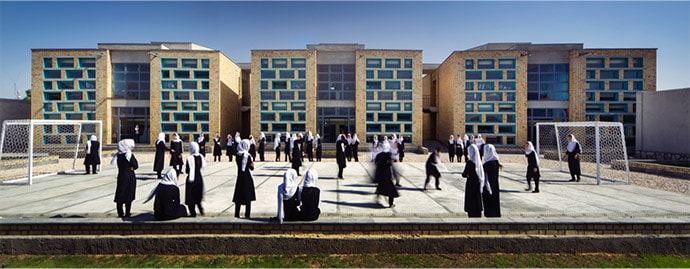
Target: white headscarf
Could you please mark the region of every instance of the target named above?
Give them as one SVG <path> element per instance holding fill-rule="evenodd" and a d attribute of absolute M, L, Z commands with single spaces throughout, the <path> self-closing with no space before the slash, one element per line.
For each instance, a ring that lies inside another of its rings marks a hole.
<path fill-rule="evenodd" d="M 299 188 L 297 180 L 297 174 L 296 170 L 289 168 L 284 174 L 283 183 L 278 186 L 277 199 L 278 204 L 277 211 L 278 219 L 281 224 L 284 218 L 284 200 L 287 200 L 293 197 Z"/>
<path fill-rule="evenodd" d="M 158 142 L 163 141 L 161 142 L 166 143 L 165 137 L 165 133 L 160 133 L 159 132 L 158 137 L 155 143 L 156 144 L 158 144 Z"/>
<path fill-rule="evenodd" d="M 453 135 L 451 134 L 448 141 L 450 145 L 451 143 L 451 145 L 454 144 L 455 144 L 455 140 Z"/>
<path fill-rule="evenodd" d="M 251 145 L 256 145 L 256 143 L 252 135 L 249 135 L 249 139 L 248 137 L 250 144 Z"/>
<path fill-rule="evenodd" d="M 237 132 L 236 131 L 235 136 L 234 138 L 236 143 L 239 143 L 241 141 L 241 137 L 239 132 Z"/>
<path fill-rule="evenodd" d="M 316 183 L 318 179 L 318 173 L 315 171 L 317 170 L 310 169 L 309 171 L 308 169 L 305 175 L 303 187 L 306 188 L 311 187 L 315 187 L 319 188 L 316 185 Z"/>
<path fill-rule="evenodd" d="M 200 151 L 198 143 L 194 142 L 190 142 L 189 145 L 190 156 L 187 157 L 187 165 L 189 166 L 190 172 L 188 176 L 188 181 L 190 182 L 194 182 L 195 178 L 195 156 L 201 156 L 201 165 L 200 169 L 204 168 L 206 164 L 205 158 L 199 153 Z"/>
<path fill-rule="evenodd" d="M 240 141 L 237 147 L 237 155 L 238 157 L 242 157 L 241 169 L 240 171 L 244 172 L 246 169 L 247 164 L 250 157 L 251 157 L 249 153 L 248 152 L 250 144 L 249 140 L 245 139 Z"/>
<path fill-rule="evenodd" d="M 468 135 L 465 134 L 462 139 L 464 140 L 462 141 L 466 144 L 469 139 Z M 459 137 L 458 139 L 460 139 Z"/>
<path fill-rule="evenodd" d="M 205 140 L 205 136 L 202 134 L 201 133 L 197 139 L 197 143 L 201 143 Z"/>
<path fill-rule="evenodd" d="M 120 154 L 125 154 L 127 161 L 131 161 L 132 151 L 135 146 L 135 143 L 133 139 L 122 139 L 118 144 L 118 152 L 113 155 L 113 159 L 111 160 L 111 164 L 117 164 L 117 156 Z"/>
<path fill-rule="evenodd" d="M 86 152 L 87 154 L 91 154 L 91 142 L 93 141 L 97 141 L 97 139 L 96 135 L 91 135 L 89 141 L 87 141 L 86 146 Z"/>
<path fill-rule="evenodd" d="M 576 148 L 575 147 L 579 145 L 579 141 L 577 140 L 573 134 L 568 135 L 572 138 L 570 142 L 568 143 L 567 147 L 567 151 L 570 152 L 575 152 Z M 579 147 L 580 149 L 581 152 L 581 147 Z"/>
<path fill-rule="evenodd" d="M 525 155 L 529 155 L 530 153 L 535 152 L 535 157 L 538 167 L 539 165 L 539 157 L 535 150 L 535 149 L 531 141 L 528 141 L 528 148 L 525 152 Z"/>
<path fill-rule="evenodd" d="M 311 131 L 309 131 L 307 135 L 307 141 L 309 142 L 313 141 L 314 138 Z"/>
<path fill-rule="evenodd" d="M 177 174 L 175 170 L 176 169 L 171 168 L 164 174 L 159 182 L 152 190 L 143 203 L 145 203 L 152 199 L 154 197 L 155 197 L 158 186 L 163 185 L 167 185 L 179 187 L 177 184 Z"/>
<path fill-rule="evenodd" d="M 484 144 L 484 141 L 481 135 L 482 134 L 478 134 L 478 135 L 475 139 L 475 144 L 478 146 L 482 146 L 480 145 Z"/>
<path fill-rule="evenodd" d="M 475 171 L 478 177 L 480 188 L 480 193 L 483 193 L 485 187 L 491 195 L 492 192 L 485 174 L 480 157 L 478 147 L 473 144 L 468 148 L 468 155 L 469 161 L 475 163 Z"/>
<path fill-rule="evenodd" d="M 265 132 L 260 132 L 260 140 L 263 139 L 267 138 L 266 137 L 264 133 Z"/>
<path fill-rule="evenodd" d="M 171 141 L 173 142 L 182 142 L 178 133 L 174 132 L 173 134 L 173 138 L 174 137 L 176 138 Z"/>
<path fill-rule="evenodd" d="M 279 148 L 280 146 L 280 137 L 281 137 L 280 133 L 276 133 L 276 134 L 274 138 L 274 150 Z"/>
<path fill-rule="evenodd" d="M 498 161 L 499 159 L 499 157 L 493 144 L 486 144 L 484 147 L 484 163 L 495 160 Z"/>

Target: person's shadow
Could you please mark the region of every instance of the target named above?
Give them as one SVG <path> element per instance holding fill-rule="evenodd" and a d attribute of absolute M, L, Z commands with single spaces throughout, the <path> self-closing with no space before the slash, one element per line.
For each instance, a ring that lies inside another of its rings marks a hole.
<path fill-rule="evenodd" d="M 327 200 L 323 200 L 322 202 L 325 203 L 334 204 L 344 206 L 356 207 L 365 208 L 370 208 L 374 209 L 383 208 L 388 208 L 378 203 L 372 202 L 343 202 Z"/>
<path fill-rule="evenodd" d="M 149 213 L 143 213 L 129 217 L 123 217 L 122 220 L 124 221 L 136 223 L 153 221 L 157 221 L 153 213 L 147 212 Z"/>

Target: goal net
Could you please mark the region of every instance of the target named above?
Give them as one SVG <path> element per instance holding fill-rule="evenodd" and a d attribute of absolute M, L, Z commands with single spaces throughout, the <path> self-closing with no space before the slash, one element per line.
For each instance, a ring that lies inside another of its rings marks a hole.
<path fill-rule="evenodd" d="M 0 140 L 0 168 L 3 172 L 0 176 L 0 181 L 17 180 L 21 183 L 25 179 L 30 186 L 34 176 L 69 170 L 76 170 L 78 165 L 83 170 L 82 162 L 77 160 L 85 157 L 85 144 L 92 135 L 97 135 L 98 141 L 102 141 L 102 122 L 91 120 L 7 120 L 3 122 Z M 97 154 L 102 155 L 102 146 Z"/>
<path fill-rule="evenodd" d="M 546 160 L 557 160 L 560 171 L 569 173 L 567 169 L 567 160 L 564 156 L 567 150 L 568 135 L 573 134 L 580 144 L 581 150 L 580 156 L 581 172 L 583 176 L 595 177 L 598 185 L 604 180 L 613 183 L 622 183 L 631 184 L 624 133 L 622 124 L 617 122 L 561 122 L 557 123 L 536 123 L 537 137 L 535 146 L 538 153 Z"/>

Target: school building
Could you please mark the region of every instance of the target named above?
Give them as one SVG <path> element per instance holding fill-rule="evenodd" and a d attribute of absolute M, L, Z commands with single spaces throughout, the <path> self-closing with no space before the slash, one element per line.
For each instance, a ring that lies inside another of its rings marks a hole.
<path fill-rule="evenodd" d="M 143 131 L 142 142 L 152 142 L 159 132 L 178 132 L 186 141 L 202 132 L 209 136 L 240 131 L 244 137 L 264 132 L 270 140 L 275 133 L 320 133 L 325 142 L 333 142 L 338 133 L 357 133 L 360 138 L 396 134 L 403 135 L 408 143 L 420 146 L 425 139 L 447 140 L 449 134 L 482 134 L 489 142 L 499 145 L 521 145 L 534 136 L 534 123 L 546 121 L 618 121 L 624 124 L 628 145 L 635 145 L 636 92 L 656 90 L 656 49 L 585 49 L 583 44 L 492 43 L 451 53 L 440 65 L 423 63 L 421 50 L 366 49 L 364 44 L 322 44 L 306 45 L 306 49 L 251 50 L 251 63 L 235 63 L 221 52 L 192 43 L 153 42 L 149 44 L 100 44 L 94 49 L 32 49 L 32 119 L 98 119 L 104 122 L 106 143 L 113 143 L 123 137 L 129 137 L 137 123 Z"/>

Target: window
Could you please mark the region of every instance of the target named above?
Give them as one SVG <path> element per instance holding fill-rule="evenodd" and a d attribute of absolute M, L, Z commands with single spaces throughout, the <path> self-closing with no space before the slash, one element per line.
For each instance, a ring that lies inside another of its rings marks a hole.
<path fill-rule="evenodd" d="M 194 92 L 194 100 L 198 100 L 207 101 L 209 100 L 209 92 L 205 91 L 196 91 L 198 92 Z"/>
<path fill-rule="evenodd" d="M 379 70 L 378 73 L 378 78 L 381 79 L 392 79 L 393 77 L 393 71 L 391 70 Z"/>
<path fill-rule="evenodd" d="M 587 92 L 586 95 L 586 101 L 596 101 L 596 93 L 592 92 Z"/>
<path fill-rule="evenodd" d="M 638 90 L 643 90 L 643 82 L 641 81 L 636 81 L 632 82 L 633 84 L 633 90 L 640 91 Z"/>
<path fill-rule="evenodd" d="M 381 124 L 366 124 L 366 131 L 372 133 L 380 133 L 381 131 Z"/>
<path fill-rule="evenodd" d="M 412 103 L 408 102 L 403 104 L 404 106 L 404 111 L 410 111 L 414 110 L 412 108 Z"/>
<path fill-rule="evenodd" d="M 474 104 L 470 103 L 466 103 L 465 108 L 465 112 L 474 112 Z"/>
<path fill-rule="evenodd" d="M 470 91 L 474 90 L 474 83 L 472 82 L 466 82 L 465 89 L 466 91 Z"/>
<path fill-rule="evenodd" d="M 482 78 L 482 72 L 480 71 L 466 71 L 466 80 L 481 80 Z"/>
<path fill-rule="evenodd" d="M 600 78 L 603 79 L 617 79 L 619 78 L 619 74 L 618 70 L 601 70 L 600 73 Z"/>
<path fill-rule="evenodd" d="M 275 58 L 273 59 L 272 60 L 272 68 L 287 68 L 288 63 L 287 59 L 283 58 Z"/>
<path fill-rule="evenodd" d="M 295 120 L 294 113 L 279 113 L 279 120 L 282 121 L 293 121 Z"/>
<path fill-rule="evenodd" d="M 197 79 L 209 79 L 209 71 L 205 71 L 195 70 L 194 73 L 194 78 Z"/>
<path fill-rule="evenodd" d="M 467 114 L 466 117 L 466 122 L 471 123 L 481 123 L 482 119 L 482 118 L 481 114 Z"/>
<path fill-rule="evenodd" d="M 486 78 L 487 80 L 496 79 L 503 79 L 503 72 L 501 71 L 487 71 L 486 74 Z"/>
<path fill-rule="evenodd" d="M 413 59 L 404 59 L 404 68 L 412 68 L 413 66 Z"/>
<path fill-rule="evenodd" d="M 272 89 L 287 89 L 287 82 L 285 81 L 272 81 Z"/>
<path fill-rule="evenodd" d="M 515 115 L 513 114 L 507 114 L 506 117 L 506 122 L 509 123 L 515 123 Z"/>
<path fill-rule="evenodd" d="M 43 67 L 46 68 L 53 68 L 54 64 L 53 66 L 53 59 L 51 58 L 43 58 Z"/>
<path fill-rule="evenodd" d="M 181 62 L 182 67 L 185 68 L 197 68 L 197 59 L 182 59 Z"/>
<path fill-rule="evenodd" d="M 481 104 L 477 104 L 477 111 L 480 112 L 494 112 L 494 104 L 488 103 L 479 103 Z"/>
<path fill-rule="evenodd" d="M 477 65 L 478 69 L 494 69 L 494 59 L 480 59 L 477 61 Z"/>
<path fill-rule="evenodd" d="M 374 77 L 374 70 L 366 70 L 366 78 L 371 79 L 375 78 Z"/>
<path fill-rule="evenodd" d="M 600 101 L 617 101 L 618 99 L 618 93 L 612 92 L 601 92 L 599 93 L 600 97 Z"/>
<path fill-rule="evenodd" d="M 57 104 L 58 111 L 75 111 L 75 108 L 74 103 L 61 103 Z"/>
<path fill-rule="evenodd" d="M 295 81 L 291 81 L 291 89 L 306 89 L 306 81 L 301 81 L 293 80 Z"/>
<path fill-rule="evenodd" d="M 468 69 L 474 69 L 474 60 L 472 59 L 466 59 L 465 62 L 465 68 Z"/>
<path fill-rule="evenodd" d="M 366 67 L 369 68 L 381 68 L 381 59 L 378 59 L 370 58 L 366 60 Z"/>
<path fill-rule="evenodd" d="M 481 90 L 494 90 L 494 82 L 479 82 L 478 85 L 478 89 Z"/>
<path fill-rule="evenodd" d="M 515 93 L 506 93 L 506 101 L 515 101 Z"/>
<path fill-rule="evenodd" d="M 641 70 L 624 70 L 624 79 L 641 79 L 643 78 Z"/>
<path fill-rule="evenodd" d="M 197 103 L 193 102 L 183 102 L 182 104 L 181 102 L 182 110 L 195 111 L 196 111 L 198 107 Z"/>
<path fill-rule="evenodd" d="M 507 73 L 506 71 L 507 75 L 506 79 L 513 80 L 515 79 L 515 71 L 507 71 Z"/>
<path fill-rule="evenodd" d="M 632 64 L 633 62 L 632 67 L 639 68 L 643 67 L 643 58 L 633 58 L 632 62 Z"/>
<path fill-rule="evenodd" d="M 294 100 L 295 97 L 294 92 L 288 91 L 283 91 L 279 93 L 280 97 L 280 100 Z"/>
<path fill-rule="evenodd" d="M 412 77 L 412 71 L 400 70 L 398 71 L 397 72 L 397 79 L 411 79 Z"/>
<path fill-rule="evenodd" d="M 493 134 L 494 132 L 494 126 L 492 125 L 478 125 L 477 128 L 478 133 L 482 133 Z"/>
<path fill-rule="evenodd" d="M 61 78 L 61 71 L 59 70 L 44 70 L 44 78 L 47 79 L 57 79 Z"/>
<path fill-rule="evenodd" d="M 53 82 L 51 81 L 44 81 L 43 84 L 43 89 L 45 90 L 49 90 L 53 89 Z"/>
<path fill-rule="evenodd" d="M 413 89 L 412 88 L 412 81 L 404 81 L 404 89 L 409 90 Z"/>
<path fill-rule="evenodd" d="M 481 101 L 482 95 L 481 93 L 466 93 L 466 101 Z"/>
<path fill-rule="evenodd" d="M 405 92 L 401 91 L 396 93 L 397 97 L 397 100 L 412 100 L 412 92 Z"/>
<path fill-rule="evenodd" d="M 485 122 L 490 123 L 499 123 L 503 122 L 503 118 L 501 114 L 487 114 L 486 117 Z"/>
<path fill-rule="evenodd" d="M 261 78 L 264 79 L 272 79 L 276 78 L 276 74 L 275 70 L 262 70 L 261 73 Z"/>
<path fill-rule="evenodd" d="M 385 106 L 385 110 L 388 111 L 400 111 L 400 103 L 386 103 Z"/>
<path fill-rule="evenodd" d="M 498 128 L 498 133 L 503 134 L 514 134 L 515 132 L 515 126 L 513 125 L 500 125 Z"/>
<path fill-rule="evenodd" d="M 378 94 L 378 100 L 393 100 L 393 92 L 387 91 L 379 91 Z"/>
<path fill-rule="evenodd" d="M 186 79 L 190 78 L 190 72 L 187 70 L 175 70 L 174 73 L 174 77 L 178 79 Z"/>
<path fill-rule="evenodd" d="M 57 88 L 62 90 L 63 89 L 75 89 L 74 85 L 74 81 L 57 81 Z"/>
<path fill-rule="evenodd" d="M 197 89 L 198 85 L 197 86 L 197 81 L 182 81 L 182 89 Z"/>
<path fill-rule="evenodd" d="M 287 109 L 287 103 L 285 102 L 273 102 L 272 105 L 272 110 L 274 110 L 281 111 L 279 110 L 286 111 Z"/>
<path fill-rule="evenodd" d="M 190 98 L 189 92 L 175 92 L 174 95 L 174 100 L 189 100 Z"/>
<path fill-rule="evenodd" d="M 57 58 L 57 64 L 58 68 L 74 68 L 74 59 L 72 58 Z"/>
<path fill-rule="evenodd" d="M 628 66 L 628 58 L 610 58 L 609 63 L 609 67 L 612 68 L 627 68 Z"/>
<path fill-rule="evenodd" d="M 176 102 L 162 102 L 161 105 L 161 110 L 167 110 L 176 111 L 178 107 Z"/>
<path fill-rule="evenodd" d="M 636 93 L 632 92 L 633 93 L 627 92 L 623 94 L 623 101 L 636 101 Z"/>
<path fill-rule="evenodd" d="M 305 68 L 306 66 L 306 59 L 304 58 L 292 58 L 291 61 L 291 67 L 294 68 Z"/>
<path fill-rule="evenodd" d="M 514 69 L 515 67 L 515 59 L 500 59 L 499 62 L 499 69 Z"/>
<path fill-rule="evenodd" d="M 386 89 L 391 89 L 396 90 L 400 89 L 400 81 L 386 81 L 385 84 Z"/>
<path fill-rule="evenodd" d="M 381 103 L 369 102 L 367 102 L 366 105 L 366 110 L 371 111 L 381 111 Z"/>
<path fill-rule="evenodd" d="M 400 124 L 385 124 L 385 131 L 387 132 L 391 132 L 395 133 L 400 132 Z"/>
<path fill-rule="evenodd" d="M 498 105 L 498 111 L 501 112 L 515 112 L 515 104 L 503 103 Z"/>
<path fill-rule="evenodd" d="M 400 59 L 386 59 L 385 62 L 385 68 L 399 68 L 401 67 L 401 63 Z"/>
<path fill-rule="evenodd" d="M 173 120 L 176 121 L 189 121 L 190 119 L 190 118 L 188 113 L 173 113 Z"/>
<path fill-rule="evenodd" d="M 613 81 L 609 82 L 609 89 L 612 90 L 626 90 L 628 89 L 628 85 L 627 81 Z"/>
<path fill-rule="evenodd" d="M 515 82 L 499 82 L 499 90 L 516 90 Z"/>
<path fill-rule="evenodd" d="M 95 81 L 89 81 L 83 80 L 85 81 L 79 81 L 79 89 L 95 89 L 96 87 Z"/>
<path fill-rule="evenodd" d="M 490 92 L 492 93 L 486 93 L 486 101 L 502 101 L 503 93 L 497 92 L 499 93 Z"/>
<path fill-rule="evenodd" d="M 392 122 L 393 120 L 393 113 L 378 113 L 378 121 L 383 121 Z"/>
<path fill-rule="evenodd" d="M 292 102 L 291 105 L 291 110 L 300 111 L 305 111 L 306 109 L 306 103 L 304 102 Z"/>
<path fill-rule="evenodd" d="M 79 58 L 79 67 L 84 68 L 95 68 L 96 66 L 96 59 L 94 58 Z"/>
<path fill-rule="evenodd" d="M 398 113 L 397 115 L 397 119 L 398 121 L 407 122 L 412 122 L 412 114 L 410 113 Z"/>
<path fill-rule="evenodd" d="M 587 58 L 586 61 L 586 68 L 604 68 L 604 59 L 602 58 Z"/>
<path fill-rule="evenodd" d="M 276 92 L 272 91 L 261 91 L 260 98 L 262 100 L 275 100 L 276 96 Z"/>
<path fill-rule="evenodd" d="M 366 85 L 367 90 L 377 89 L 381 89 L 381 82 L 379 81 L 368 81 L 367 80 Z"/>
<path fill-rule="evenodd" d="M 177 59 L 171 58 L 162 58 L 161 61 L 161 66 L 164 68 L 177 68 Z"/>
<path fill-rule="evenodd" d="M 294 78 L 294 70 L 280 70 L 279 73 L 281 79 L 289 79 Z"/>
<path fill-rule="evenodd" d="M 622 113 L 628 112 L 628 105 L 626 104 L 609 104 L 609 111 L 610 113 L 614 113 L 619 112 L 617 113 L 624 112 Z"/>
<path fill-rule="evenodd" d="M 602 104 L 586 104 L 586 112 L 603 112 L 604 110 L 604 105 Z"/>
<path fill-rule="evenodd" d="M 587 84 L 587 90 L 603 90 L 604 88 L 604 82 L 594 81 L 588 81 Z"/>
<path fill-rule="evenodd" d="M 466 125 L 465 128 L 465 133 L 474 133 L 474 125 Z"/>

